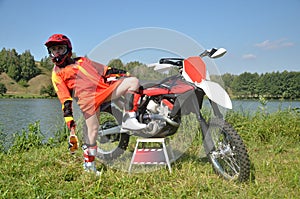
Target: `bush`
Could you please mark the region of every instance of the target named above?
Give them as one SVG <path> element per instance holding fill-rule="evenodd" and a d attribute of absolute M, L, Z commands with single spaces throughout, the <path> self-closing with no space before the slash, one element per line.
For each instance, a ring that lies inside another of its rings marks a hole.
<path fill-rule="evenodd" d="M 4 84 L 0 83 L 0 95 L 2 95 L 6 93 L 7 91 L 7 89 Z"/>
<path fill-rule="evenodd" d="M 39 121 L 36 122 L 28 125 L 28 131 L 27 131 L 23 129 L 21 134 L 16 133 L 16 134 L 13 135 L 13 143 L 10 149 L 9 148 L 9 153 L 15 153 L 20 152 L 27 151 L 32 148 L 38 148 L 42 146 L 43 145 L 44 135 L 41 133 Z"/>
<path fill-rule="evenodd" d="M 47 146 L 52 147 L 58 146 L 60 144 L 64 142 L 66 142 L 68 135 L 67 130 L 68 132 L 67 128 L 65 128 L 61 130 L 57 130 L 54 134 L 54 138 L 52 137 L 45 141 L 45 137 L 42 133 L 40 129 L 40 125 L 39 121 L 34 122 L 36 123 L 30 124 L 28 125 L 27 130 L 22 129 L 22 132 L 13 134 L 11 139 L 10 140 L 6 139 L 7 135 L 6 135 L 0 130 L 0 152 L 6 152 L 12 154 L 27 151 L 33 148 L 39 148 Z"/>
<path fill-rule="evenodd" d="M 50 97 L 55 97 L 57 96 L 55 91 L 53 85 L 49 84 L 51 85 L 49 85 L 46 87 L 43 86 L 40 91 L 40 94 L 43 95 L 45 94 L 49 96 Z"/>
<path fill-rule="evenodd" d="M 20 85 L 25 88 L 28 87 L 29 87 L 29 86 L 26 80 L 22 79 L 17 83 Z"/>
<path fill-rule="evenodd" d="M 257 143 L 269 143 L 273 144 L 280 138 L 284 138 L 288 139 L 292 141 L 299 142 L 300 140 L 299 134 L 300 130 L 300 113 L 298 110 L 288 109 L 279 111 L 272 113 L 267 113 L 266 109 L 262 109 L 261 111 L 257 111 L 254 115 L 239 113 L 241 112 L 229 112 L 226 117 L 226 118 L 235 128 L 245 140 Z"/>
<path fill-rule="evenodd" d="M 6 136 L 3 132 L 1 128 L 0 129 L 0 153 L 5 151 L 5 138 Z"/>

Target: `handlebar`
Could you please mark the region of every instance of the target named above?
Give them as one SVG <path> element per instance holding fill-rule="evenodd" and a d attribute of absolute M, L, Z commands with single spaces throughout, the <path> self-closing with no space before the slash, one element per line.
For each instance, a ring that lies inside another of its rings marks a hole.
<path fill-rule="evenodd" d="M 183 60 L 185 59 L 181 58 L 163 58 L 159 60 L 159 64 L 169 64 L 177 66 L 183 66 Z"/>
<path fill-rule="evenodd" d="M 227 52 L 226 49 L 222 48 L 211 48 L 213 49 L 206 50 L 199 55 L 202 58 L 206 56 L 210 57 L 208 58 L 214 58 L 212 59 L 218 58 L 222 56 Z M 184 58 L 162 58 L 159 60 L 159 64 L 170 64 L 174 66 L 177 66 L 181 67 L 183 66 L 183 62 Z"/>

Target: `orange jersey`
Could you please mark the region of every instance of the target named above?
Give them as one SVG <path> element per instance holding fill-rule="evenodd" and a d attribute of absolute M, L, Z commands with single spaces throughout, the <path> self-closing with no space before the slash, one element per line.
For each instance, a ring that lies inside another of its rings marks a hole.
<path fill-rule="evenodd" d="M 87 58 L 81 57 L 75 59 L 75 63 L 69 65 L 64 68 L 60 68 L 56 66 L 53 68 L 52 77 L 52 81 L 56 92 L 60 101 L 64 109 L 64 104 L 66 101 L 76 99 L 79 106 L 85 117 L 87 118 L 95 113 L 99 107 L 112 93 L 121 82 L 123 80 L 118 80 L 111 84 L 105 82 L 105 75 L 108 68 L 107 66 L 94 62 Z M 66 122 L 73 120 L 73 116 L 64 117 Z"/>

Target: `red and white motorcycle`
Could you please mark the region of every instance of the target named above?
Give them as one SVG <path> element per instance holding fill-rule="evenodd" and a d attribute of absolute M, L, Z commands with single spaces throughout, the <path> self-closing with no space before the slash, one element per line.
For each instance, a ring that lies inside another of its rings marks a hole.
<path fill-rule="evenodd" d="M 189 57 L 185 59 L 181 58 L 162 58 L 159 62 L 160 66 L 168 64 L 178 68 L 179 74 L 167 78 L 157 83 L 149 83 L 143 86 L 141 91 L 142 95 L 137 114 L 137 118 L 140 122 L 148 125 L 148 128 L 140 131 L 126 133 L 122 133 L 120 126 L 122 119 L 122 100 L 117 100 L 101 105 L 101 122 L 98 139 L 98 157 L 105 161 L 110 161 L 121 157 L 127 148 L 131 136 L 158 138 L 165 137 L 175 137 L 175 134 L 183 134 L 179 139 L 180 146 L 184 145 L 183 137 L 192 137 L 200 134 L 202 138 L 202 143 L 206 154 L 216 173 L 228 180 L 247 181 L 250 175 L 250 160 L 245 146 L 241 138 L 232 126 L 226 122 L 220 110 L 219 105 L 227 109 L 232 109 L 232 103 L 226 91 L 217 83 L 206 79 L 207 70 L 202 57 L 217 58 L 223 56 L 226 52 L 225 48 L 214 49 L 206 50 L 198 56 Z M 212 111 L 212 116 L 208 119 L 202 112 L 203 99 L 206 94 Z M 194 119 L 184 117 L 191 114 L 194 115 Z M 195 120 L 201 130 L 195 128 Z"/>

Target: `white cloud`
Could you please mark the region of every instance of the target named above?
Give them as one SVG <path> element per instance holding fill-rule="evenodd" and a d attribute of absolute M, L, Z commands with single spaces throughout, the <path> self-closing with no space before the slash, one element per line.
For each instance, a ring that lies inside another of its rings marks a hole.
<path fill-rule="evenodd" d="M 256 55 L 252 54 L 246 54 L 241 57 L 244 59 L 249 59 L 247 60 L 252 59 L 256 59 Z"/>
<path fill-rule="evenodd" d="M 278 40 L 273 41 L 267 40 L 266 40 L 260 43 L 255 44 L 255 46 L 260 48 L 268 50 L 273 49 L 277 49 L 287 47 L 294 46 L 294 43 L 292 42 L 287 41 L 287 39 L 280 39 Z"/>

